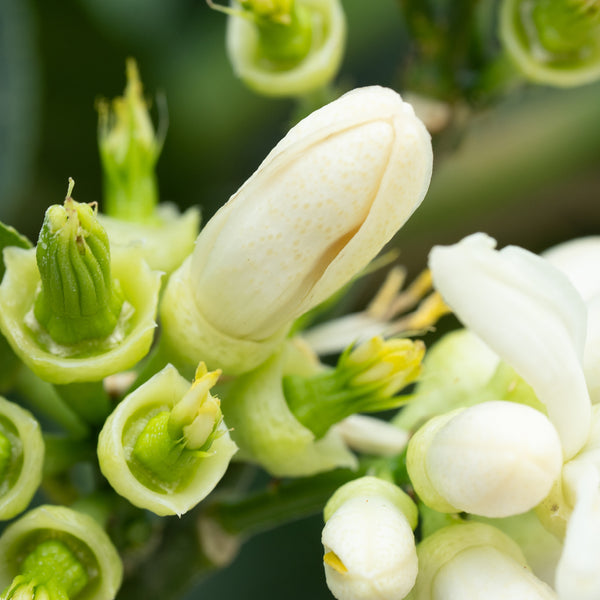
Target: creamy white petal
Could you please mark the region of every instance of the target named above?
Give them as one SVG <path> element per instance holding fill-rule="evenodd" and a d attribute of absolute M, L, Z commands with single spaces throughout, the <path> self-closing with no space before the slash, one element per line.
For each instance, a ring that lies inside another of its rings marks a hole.
<path fill-rule="evenodd" d="M 484 234 L 473 234 L 454 246 L 434 248 L 429 257 L 435 286 L 461 321 L 478 335 L 530 385 L 547 408 L 549 417 L 559 432 L 565 458 L 573 457 L 587 440 L 590 424 L 590 404 L 582 364 L 586 332 L 586 305 L 564 274 L 540 257 L 516 247 L 495 251 L 496 241 Z"/>
<path fill-rule="evenodd" d="M 597 467 L 583 459 L 578 459 L 565 466 L 564 472 L 565 483 L 575 490 L 576 498 L 575 506 L 568 523 L 563 551 L 556 571 L 556 587 L 560 600 L 599 600 L 600 592 L 600 477 Z"/>

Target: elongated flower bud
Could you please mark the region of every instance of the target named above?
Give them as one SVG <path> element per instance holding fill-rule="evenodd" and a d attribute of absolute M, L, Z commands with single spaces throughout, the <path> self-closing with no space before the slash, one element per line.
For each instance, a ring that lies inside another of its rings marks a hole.
<path fill-rule="evenodd" d="M 221 9 L 229 13 L 227 32 L 227 51 L 235 72 L 251 89 L 269 96 L 292 96 L 301 95 L 326 85 L 337 73 L 344 52 L 346 28 L 344 12 L 339 0 L 279 0 L 272 2 L 264 2 L 260 0 L 243 0 L 232 9 Z"/>
<path fill-rule="evenodd" d="M 562 452 L 559 438 L 554 428 L 543 414 L 527 406 L 508 402 L 492 401 L 452 412 L 431 420 L 415 434 L 408 445 L 407 468 L 415 490 L 425 504 L 441 512 L 466 512 L 489 517 L 502 517 L 522 513 L 534 507 L 547 496 L 562 467 Z"/>
<path fill-rule="evenodd" d="M 344 418 L 358 412 L 378 412 L 399 406 L 404 400 L 395 394 L 417 378 L 421 369 L 421 360 L 425 351 L 423 343 L 404 339 L 384 340 L 376 337 L 355 348 L 349 347 L 341 356 L 335 369 L 318 374 L 311 377 L 289 376 L 284 378 L 283 387 L 286 400 L 290 409 L 302 424 L 311 430 L 318 438 L 323 436 L 330 427 Z"/>
<path fill-rule="evenodd" d="M 150 510 L 161 516 L 169 514 L 183 514 L 203 499 L 219 482 L 237 448 L 230 438 L 227 427 L 223 421 L 219 403 L 209 392 L 218 377 L 218 373 L 208 373 L 203 364 L 199 367 L 192 387 L 170 364 L 125 398 L 107 420 L 99 436 L 98 455 L 101 471 L 116 491 L 137 506 Z"/>
<path fill-rule="evenodd" d="M 35 303 L 35 317 L 57 344 L 72 345 L 91 339 L 104 338 L 112 333 L 120 316 L 123 300 L 119 286 L 112 280 L 109 242 L 106 233 L 96 219 L 96 209 L 90 205 L 77 203 L 69 196 L 73 185 L 72 180 L 64 206 L 54 205 L 47 210 L 36 250 L 36 255 L 42 286 Z"/>
<path fill-rule="evenodd" d="M 25 509 L 31 500 L 42 479 L 42 469 L 44 461 L 44 445 L 39 424 L 30 413 L 12 402 L 0 397 L 0 520 L 10 519 Z"/>
<path fill-rule="evenodd" d="M 5 589 L 1 600 L 65 600 L 80 596 L 92 600 L 112 600 L 116 595 L 122 579 L 122 566 L 118 553 L 102 528 L 90 517 L 65 507 L 51 506 L 40 506 L 7 527 L 0 539 L 0 588 Z"/>
<path fill-rule="evenodd" d="M 502 600 L 508 598 L 519 600 L 554 600 L 558 597 L 548 586 L 534 576 L 529 569 L 522 552 L 515 542 L 496 528 L 482 523 L 469 523 L 451 526 L 441 529 L 421 542 L 417 548 L 419 564 L 419 571 L 411 598 L 415 600 L 453 600 L 457 599 L 482 600 Z"/>
<path fill-rule="evenodd" d="M 171 278 L 163 300 L 161 312 L 167 341 L 177 358 L 194 366 L 200 359 L 231 373 L 245 371 L 261 363 L 281 340 L 292 321 L 333 294 L 370 262 L 419 205 L 429 185 L 432 161 L 429 135 L 410 107 L 392 90 L 376 87 L 356 89 L 310 115 L 292 129 L 245 184 L 209 222 L 198 237 L 193 255 Z"/>
<path fill-rule="evenodd" d="M 539 83 L 565 87 L 580 85 L 600 79 L 600 3 L 596 0 L 504 0 L 501 9 L 500 34 L 506 50 L 521 71 L 531 80 Z"/>
<path fill-rule="evenodd" d="M 375 597 L 384 600 L 400 600 L 406 596 L 413 586 L 417 575 L 417 558 L 414 537 L 412 532 L 417 522 L 417 508 L 408 496 L 393 484 L 373 477 L 363 477 L 341 487 L 330 499 L 324 510 L 325 523 L 322 538 L 325 553 L 324 561 L 327 584 L 333 595 L 339 600 L 368 600 Z"/>

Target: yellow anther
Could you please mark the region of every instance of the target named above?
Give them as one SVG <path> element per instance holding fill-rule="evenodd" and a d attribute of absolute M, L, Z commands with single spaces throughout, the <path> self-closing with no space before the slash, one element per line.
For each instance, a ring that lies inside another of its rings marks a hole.
<path fill-rule="evenodd" d="M 432 276 L 430 270 L 427 269 L 422 272 L 417 277 L 404 292 L 397 296 L 391 307 L 391 316 L 397 315 L 416 305 L 432 288 Z"/>
<path fill-rule="evenodd" d="M 324 555 L 323 560 L 325 564 L 329 566 L 335 570 L 339 573 L 344 574 L 348 572 L 348 570 L 341 560 L 333 551 L 329 551 Z"/>
<path fill-rule="evenodd" d="M 384 282 L 371 302 L 366 310 L 367 314 L 375 318 L 384 319 L 389 318 L 390 307 L 394 302 L 405 282 L 406 278 L 406 269 L 395 265 L 388 273 Z"/>

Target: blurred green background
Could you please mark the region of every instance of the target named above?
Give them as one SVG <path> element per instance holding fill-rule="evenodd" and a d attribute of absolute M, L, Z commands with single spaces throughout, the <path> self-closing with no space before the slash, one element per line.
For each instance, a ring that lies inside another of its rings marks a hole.
<path fill-rule="evenodd" d="M 226 56 L 224 42 L 225 16 L 211 11 L 202 0 L 65 0 L 59 2 L 0 0 L 0 218 L 35 240 L 47 205 L 63 202 L 69 175 L 76 180 L 74 195 L 79 201 L 101 201 L 101 174 L 97 150 L 95 100 L 102 96 L 112 98 L 123 91 L 125 57 L 136 57 L 148 97 L 162 92 L 168 100 L 170 125 L 158 172 L 162 199 L 173 201 L 182 207 L 200 204 L 206 221 L 248 177 L 289 126 L 298 107 L 290 100 L 277 100 L 256 96 L 235 79 Z M 395 240 L 403 262 L 413 275 L 425 266 L 427 254 L 432 244 L 453 242 L 477 230 L 486 231 L 504 244 L 515 243 L 537 251 L 564 240 L 600 232 L 600 85 L 593 84 L 570 90 L 556 90 L 540 86 L 519 85 L 482 103 L 459 87 L 443 97 L 451 104 L 452 127 L 435 138 L 435 168 L 431 189 L 423 205 Z M 249 540 L 234 565 L 202 582 L 188 598 L 316 598 L 331 598 L 322 577 L 319 516 Z M 348 17 L 348 45 L 337 85 L 340 91 L 368 84 L 390 85 L 404 94 L 413 83 L 426 91 L 431 87 L 417 52 L 399 3 L 393 0 L 342 0 Z M 372 278 L 363 281 L 363 292 L 351 300 L 358 306 L 376 283 Z M 456 70 L 456 78 L 470 75 L 463 63 L 444 67 Z M 497 3 L 487 2 L 492 24 Z M 498 48 L 491 28 L 489 46 Z M 437 2 L 447 9 L 452 2 Z"/>

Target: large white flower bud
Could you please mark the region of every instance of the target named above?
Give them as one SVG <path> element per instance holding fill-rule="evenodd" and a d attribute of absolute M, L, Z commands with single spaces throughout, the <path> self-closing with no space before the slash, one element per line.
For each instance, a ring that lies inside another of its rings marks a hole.
<path fill-rule="evenodd" d="M 547 418 L 540 412 L 527 406 L 509 402 L 491 401 L 455 411 L 430 420 L 411 440 L 408 451 L 407 466 L 415 490 L 427 505 L 442 512 L 465 512 L 490 517 L 504 517 L 525 512 L 539 504 L 548 494 L 562 467 L 562 452 L 558 434 Z"/>
<path fill-rule="evenodd" d="M 198 237 L 193 255 L 172 278 L 163 302 L 164 331 L 190 364 L 203 358 L 209 366 L 215 362 L 227 372 L 230 350 L 225 339 L 263 344 L 284 333 L 293 320 L 333 294 L 369 263 L 418 207 L 428 188 L 432 165 L 431 138 L 411 107 L 394 91 L 379 87 L 368 87 L 352 91 L 308 116 L 289 131 L 237 193 L 217 212 Z M 195 311 L 182 323 L 175 313 L 185 302 L 185 311 Z M 257 364 L 265 360 L 252 348 Z M 216 334 L 206 335 L 206 323 Z"/>

